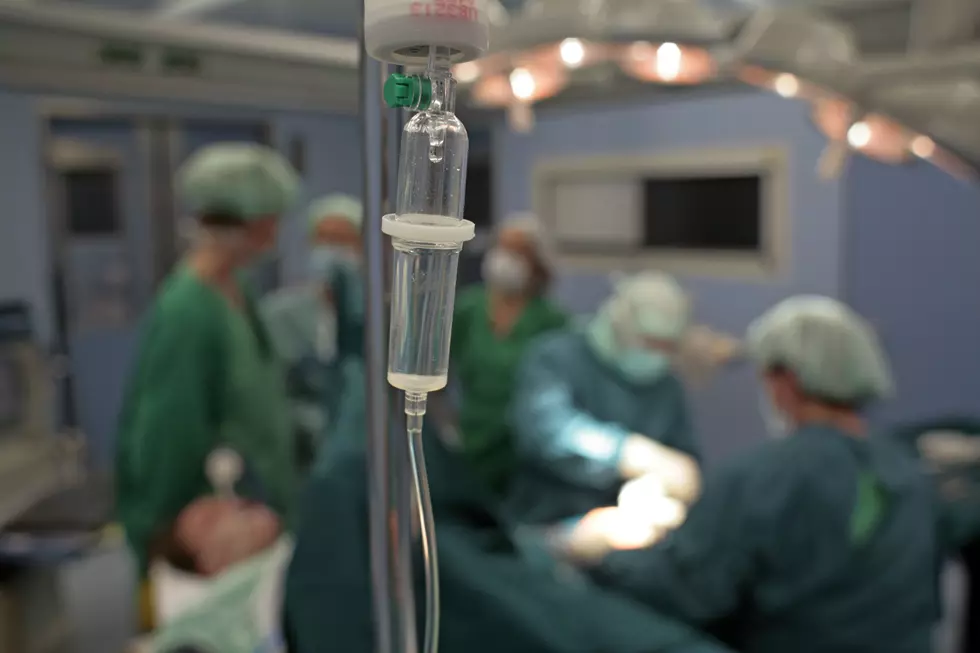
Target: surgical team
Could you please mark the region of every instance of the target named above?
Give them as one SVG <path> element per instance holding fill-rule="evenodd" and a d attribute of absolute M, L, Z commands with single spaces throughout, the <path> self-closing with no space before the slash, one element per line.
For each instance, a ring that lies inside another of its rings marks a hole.
<path fill-rule="evenodd" d="M 744 334 L 744 358 L 756 369 L 768 438 L 717 466 L 701 471 L 702 443 L 679 361 L 692 326 L 692 298 L 668 275 L 647 271 L 621 279 L 593 317 L 573 319 L 548 297 L 556 263 L 548 235 L 531 215 L 520 215 L 499 225 L 483 263 L 483 284 L 461 290 L 456 302 L 451 348 L 451 412 L 426 419 L 424 437 L 441 559 L 441 648 L 448 653 L 503 650 L 515 653 L 901 653 L 926 652 L 941 610 L 938 588 L 941 562 L 980 531 L 980 504 L 945 501 L 918 459 L 867 422 L 866 411 L 894 394 L 888 359 L 869 323 L 838 300 L 816 296 L 792 296 L 759 315 Z M 214 582 L 241 571 L 285 540 L 293 553 L 281 572 L 285 593 L 275 613 L 290 653 L 371 650 L 373 634 L 368 532 L 361 250 L 362 209 L 357 199 L 334 194 L 308 207 L 309 283 L 257 297 L 249 290 L 248 272 L 274 251 L 280 222 L 293 211 L 300 191 L 298 175 L 278 153 L 257 145 L 221 144 L 201 149 L 180 171 L 178 192 L 197 218 L 193 244 L 162 287 L 145 321 L 119 422 L 117 460 L 118 512 L 140 572 L 143 627 L 161 632 L 169 626 L 154 622 L 155 570 L 162 565 Z M 247 608 L 230 627 L 224 598 L 225 618 L 208 618 L 205 604 L 182 627 L 240 632 L 192 636 L 202 653 L 265 651 L 243 636 L 253 625 Z M 213 474 L 215 451 L 234 451 L 241 463 L 231 492 L 218 491 Z"/>

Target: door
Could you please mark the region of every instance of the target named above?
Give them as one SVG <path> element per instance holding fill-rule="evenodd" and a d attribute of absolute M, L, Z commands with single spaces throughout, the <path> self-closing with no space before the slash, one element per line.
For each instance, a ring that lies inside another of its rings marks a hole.
<path fill-rule="evenodd" d="M 112 441 L 125 382 L 136 343 L 138 321 L 151 296 L 153 275 L 148 168 L 145 135 L 137 123 L 128 121 L 55 120 L 50 123 L 47 156 L 49 191 L 47 195 L 54 270 L 53 277 L 58 342 L 70 361 L 68 378 L 63 389 L 64 421 L 81 429 L 87 439 L 91 465 L 100 470 L 111 466 L 113 451 Z"/>

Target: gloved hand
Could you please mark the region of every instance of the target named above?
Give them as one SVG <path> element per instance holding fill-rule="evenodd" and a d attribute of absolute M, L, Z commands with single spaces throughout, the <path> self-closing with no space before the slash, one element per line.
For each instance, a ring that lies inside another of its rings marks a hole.
<path fill-rule="evenodd" d="M 267 507 L 235 498 L 204 497 L 188 505 L 178 517 L 175 526 L 175 535 L 178 542 L 195 562 L 196 572 L 206 576 L 213 576 L 265 549 L 276 541 L 282 530 L 278 517 Z"/>
<path fill-rule="evenodd" d="M 628 514 L 631 520 L 638 522 L 649 522 L 658 529 L 668 531 L 676 528 L 686 519 L 687 509 L 682 502 L 667 495 L 664 485 L 656 475 L 647 475 L 627 482 L 620 491 L 618 501 L 620 512 Z"/>
<path fill-rule="evenodd" d="M 692 457 L 677 450 L 665 446 L 640 434 L 633 434 L 628 437 L 622 449 L 619 465 L 622 476 L 628 480 L 651 474 L 656 476 L 663 485 L 667 495 L 689 504 L 696 499 L 700 491 L 701 476 L 697 463 Z"/>
<path fill-rule="evenodd" d="M 564 554 L 574 561 L 586 564 L 595 563 L 612 551 L 644 548 L 652 545 L 662 538 L 665 531 L 656 527 L 649 520 L 635 520 L 631 514 L 617 507 L 607 507 L 593 510 L 583 517 L 569 529 L 564 539 L 562 549 Z"/>

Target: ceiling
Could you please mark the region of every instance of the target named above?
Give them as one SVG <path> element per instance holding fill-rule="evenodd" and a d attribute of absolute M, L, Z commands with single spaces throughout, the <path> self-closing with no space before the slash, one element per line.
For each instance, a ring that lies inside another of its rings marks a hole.
<path fill-rule="evenodd" d="M 360 0 L 68 0 L 74 3 L 164 15 L 168 11 L 203 21 L 264 27 L 273 27 L 334 36 L 355 36 L 360 18 Z M 748 9 L 772 5 L 791 6 L 816 5 L 852 24 L 856 29 L 863 53 L 874 54 L 905 50 L 908 39 L 912 0 L 701 0 L 707 4 L 726 9 Z M 525 0 L 500 0 L 509 9 L 517 9 Z M 36 2 L 46 2 L 55 0 L 24 0 Z"/>

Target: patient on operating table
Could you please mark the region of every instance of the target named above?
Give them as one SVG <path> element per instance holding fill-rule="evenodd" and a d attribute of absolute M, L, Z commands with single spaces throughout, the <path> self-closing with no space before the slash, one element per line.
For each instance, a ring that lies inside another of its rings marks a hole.
<path fill-rule="evenodd" d="M 237 498 L 204 497 L 191 504 L 181 512 L 176 521 L 174 538 L 180 550 L 169 557 L 171 563 L 184 570 L 208 577 L 218 574 L 239 562 L 246 560 L 273 544 L 281 534 L 281 525 L 277 516 L 263 505 Z"/>
<path fill-rule="evenodd" d="M 186 649 L 199 653 L 277 653 L 283 650 L 280 626 L 281 590 L 284 571 L 292 553 L 292 539 L 283 535 L 278 518 L 261 505 L 233 497 L 210 496 L 197 500 L 182 511 L 175 523 L 173 542 L 178 550 L 163 558 L 168 562 L 155 564 L 151 571 L 156 589 L 159 627 L 147 649 L 152 653 L 175 653 Z"/>

